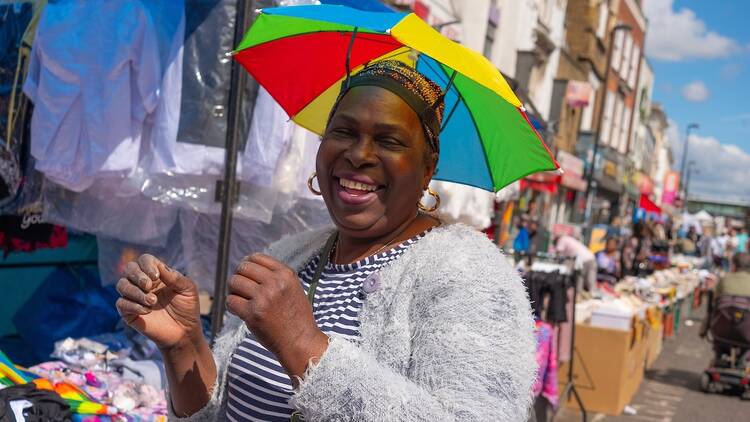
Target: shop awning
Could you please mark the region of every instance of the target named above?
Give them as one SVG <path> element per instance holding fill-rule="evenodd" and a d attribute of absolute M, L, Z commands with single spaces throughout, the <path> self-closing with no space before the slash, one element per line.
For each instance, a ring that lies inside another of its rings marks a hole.
<path fill-rule="evenodd" d="M 544 172 L 542 173 L 538 173 L 528 176 L 520 181 L 520 186 L 521 190 L 529 189 L 541 192 L 545 192 L 553 194 L 556 194 L 560 183 L 561 178 L 558 174 L 551 172 Z"/>

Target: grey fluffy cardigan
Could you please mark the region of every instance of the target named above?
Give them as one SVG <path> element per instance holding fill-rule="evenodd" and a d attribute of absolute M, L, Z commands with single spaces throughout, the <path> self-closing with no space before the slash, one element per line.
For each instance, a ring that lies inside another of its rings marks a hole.
<path fill-rule="evenodd" d="M 536 374 L 534 325 L 528 298 L 521 280 L 507 260 L 483 234 L 463 225 L 450 225 L 434 229 L 391 264 L 380 270 L 380 288 L 368 295 L 360 314 L 361 341 L 355 342 L 333 337 L 319 363 L 310 367 L 290 403 L 305 415 L 307 421 L 525 421 L 531 405 L 533 384 Z M 188 418 L 176 418 L 172 413 L 169 420 L 188 421 L 214 421 L 223 419 L 227 402 L 227 368 L 233 352 L 248 331 L 245 324 L 232 314 L 213 348 L 218 374 L 210 402 L 202 409 Z M 273 244 L 267 252 L 299 271 L 322 248 L 331 231 L 327 229 L 289 237 Z"/>

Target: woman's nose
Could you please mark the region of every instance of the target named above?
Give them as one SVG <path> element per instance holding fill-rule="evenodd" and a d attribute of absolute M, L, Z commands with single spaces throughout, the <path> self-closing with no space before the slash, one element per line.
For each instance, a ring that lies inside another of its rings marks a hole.
<path fill-rule="evenodd" d="M 347 157 L 354 167 L 357 168 L 375 163 L 376 159 L 374 142 L 369 137 L 361 136 L 356 142 L 352 143 L 347 152 Z"/>

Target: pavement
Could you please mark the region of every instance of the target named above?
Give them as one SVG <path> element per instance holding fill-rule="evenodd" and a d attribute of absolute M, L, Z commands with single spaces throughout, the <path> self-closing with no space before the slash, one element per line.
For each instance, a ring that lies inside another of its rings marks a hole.
<path fill-rule="evenodd" d="M 750 421 L 750 401 L 742 401 L 737 394 L 706 394 L 701 391 L 699 382 L 701 373 L 706 367 L 712 355 L 712 350 L 709 342 L 699 337 L 698 333 L 703 312 L 693 312 L 693 319 L 682 326 L 679 333 L 673 338 L 665 341 L 663 349 L 653 368 L 645 373 L 645 379 L 630 405 L 636 411 L 635 415 L 608 416 L 603 414 L 588 413 L 588 422 L 631 422 L 712 421 L 728 422 L 741 421 Z M 554 420 L 556 422 L 573 422 L 582 420 L 580 412 L 568 409 L 562 409 Z"/>

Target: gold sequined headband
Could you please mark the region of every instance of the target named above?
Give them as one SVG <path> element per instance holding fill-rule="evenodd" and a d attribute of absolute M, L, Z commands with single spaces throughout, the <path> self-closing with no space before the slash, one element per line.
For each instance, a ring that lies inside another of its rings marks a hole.
<path fill-rule="evenodd" d="M 358 73 L 347 78 L 329 116 L 329 120 L 333 115 L 343 97 L 351 88 L 359 86 L 377 86 L 388 90 L 399 96 L 403 100 L 414 110 L 419 117 L 429 144 L 434 152 L 439 153 L 439 136 L 444 109 L 444 92 L 440 86 L 415 69 L 398 60 L 387 60 L 371 64 Z"/>

